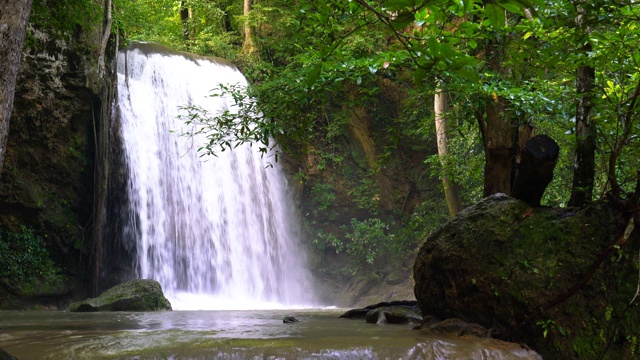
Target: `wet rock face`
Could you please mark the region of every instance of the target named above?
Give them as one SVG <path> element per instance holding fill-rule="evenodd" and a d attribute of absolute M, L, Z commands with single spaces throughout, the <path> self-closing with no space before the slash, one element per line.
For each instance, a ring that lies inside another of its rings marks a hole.
<path fill-rule="evenodd" d="M 92 110 L 96 104 L 99 109 L 99 82 L 94 68 L 96 63 L 91 47 L 68 35 L 55 37 L 30 27 L 18 77 L 6 156 L 0 183 L 0 228 L 15 229 L 20 225 L 30 226 L 44 239 L 46 247 L 58 265 L 66 271 L 73 273 L 80 258 L 78 251 L 89 244 L 82 241 L 89 236 L 84 230 L 91 219 L 93 195 L 93 155 L 94 151 L 93 126 L 94 117 Z"/>
<path fill-rule="evenodd" d="M 491 331 L 493 336 L 528 344 L 547 358 L 596 358 L 606 350 L 606 342 L 599 339 L 601 333 L 619 340 L 607 352 L 617 351 L 624 356 L 631 355 L 633 340 L 640 330 L 640 316 L 637 311 L 626 311 L 636 288 L 637 269 L 634 264 L 637 259 L 638 238 L 606 260 L 592 278 L 578 291 L 540 314 L 538 309 L 561 298 L 585 276 L 604 250 L 609 248 L 621 231 L 619 214 L 604 202 L 597 202 L 583 209 L 533 208 L 523 202 L 501 195 L 494 195 L 463 211 L 454 219 L 445 224 L 428 237 L 421 248 L 414 264 L 415 294 L 422 313 L 434 315 L 444 319 L 457 318 L 469 323 L 476 323 Z"/>
<path fill-rule="evenodd" d="M 68 311 L 73 312 L 123 311 L 155 311 L 172 310 L 170 302 L 166 299 L 158 282 L 154 280 L 144 279 L 127 282 L 120 284 L 107 290 L 95 298 L 88 299 L 80 302 L 69 305 Z"/>

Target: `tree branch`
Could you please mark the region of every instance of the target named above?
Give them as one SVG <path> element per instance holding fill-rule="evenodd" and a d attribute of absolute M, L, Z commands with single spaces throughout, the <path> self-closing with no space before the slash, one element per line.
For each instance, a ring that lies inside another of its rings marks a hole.
<path fill-rule="evenodd" d="M 100 51 L 98 59 L 98 69 L 99 75 L 101 78 L 104 74 L 105 68 L 104 59 L 106 50 L 111 32 L 112 18 L 112 0 L 108 0 L 105 8 L 106 12 L 106 19 L 105 28 L 102 39 Z"/>

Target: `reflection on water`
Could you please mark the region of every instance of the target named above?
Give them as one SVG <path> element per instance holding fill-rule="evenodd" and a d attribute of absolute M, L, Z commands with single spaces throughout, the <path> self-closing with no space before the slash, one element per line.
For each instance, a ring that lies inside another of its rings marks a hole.
<path fill-rule="evenodd" d="M 100 313 L 28 312 L 0 312 L 0 347 L 22 360 L 31 359 L 416 359 L 539 359 L 535 354 L 517 346 L 493 340 L 452 337 L 411 330 L 411 325 L 371 325 L 359 320 L 337 319 L 342 310 L 272 310 L 268 311 L 182 311 L 151 313 Z M 282 318 L 288 315 L 295 316 L 301 322 L 283 325 Z"/>

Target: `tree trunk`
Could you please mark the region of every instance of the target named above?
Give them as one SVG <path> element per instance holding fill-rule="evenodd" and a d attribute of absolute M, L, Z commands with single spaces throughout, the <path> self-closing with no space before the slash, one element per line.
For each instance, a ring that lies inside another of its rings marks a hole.
<path fill-rule="evenodd" d="M 249 20 L 249 15 L 251 8 L 251 0 L 244 0 L 243 14 L 244 14 L 244 35 L 243 51 L 247 54 L 252 54 L 254 51 L 254 46 L 251 33 L 251 28 Z"/>
<path fill-rule="evenodd" d="M 189 41 L 190 37 L 190 26 L 189 22 L 190 18 L 190 12 L 188 7 L 186 3 L 187 2 L 183 0 L 180 4 L 180 17 L 182 25 L 182 37 L 184 42 L 186 43 Z"/>
<path fill-rule="evenodd" d="M 511 120 L 506 110 L 505 100 L 494 93 L 485 100 L 484 114 L 476 114 L 483 137 L 485 152 L 484 185 L 484 197 L 497 193 L 511 194 L 511 183 L 514 149 Z M 501 64 L 504 57 L 504 45 L 497 40 L 489 40 L 485 49 L 486 61 L 493 72 L 504 75 L 505 71 Z"/>
<path fill-rule="evenodd" d="M 594 86 L 595 74 L 593 67 L 587 66 L 580 66 L 577 71 L 577 77 L 576 82 L 577 88 L 578 102 L 576 112 L 576 144 L 574 166 L 574 172 L 571 196 L 569 202 L 569 206 L 581 206 L 592 200 L 595 170 L 596 130 L 592 120 L 592 91 Z"/>
<path fill-rule="evenodd" d="M 595 71 L 593 67 L 583 64 L 578 67 L 576 74 L 576 83 L 578 102 L 576 110 L 576 126 L 575 124 L 576 144 L 574 166 L 574 174 L 571 195 L 568 206 L 581 206 L 592 200 L 592 196 L 594 183 L 595 169 L 596 131 L 592 118 L 593 94 L 595 79 Z M 583 8 L 578 8 L 579 15 L 576 21 L 579 26 L 583 27 L 585 36 L 588 37 L 590 30 L 588 26 L 584 27 L 584 16 L 587 14 Z M 588 53 L 592 51 L 592 46 L 588 38 L 582 49 L 582 53 L 584 57 L 588 57 Z"/>
<path fill-rule="evenodd" d="M 0 176 L 3 165 L 10 125 L 10 121 L 15 91 L 16 80 L 20 63 L 32 1 L 30 0 L 0 0 L 0 61 L 2 65 L 0 72 Z"/>
<path fill-rule="evenodd" d="M 107 0 L 104 6 L 105 14 L 105 22 L 102 41 L 101 43 L 100 52 L 98 59 L 98 66 L 100 78 L 104 76 L 106 69 L 106 65 L 104 60 L 106 51 L 109 41 L 111 35 L 112 17 L 112 0 Z"/>
<path fill-rule="evenodd" d="M 438 80 L 434 97 L 434 107 L 436 134 L 437 138 L 438 154 L 442 167 L 442 177 L 443 187 L 448 208 L 451 217 L 455 217 L 462 208 L 462 202 L 460 194 L 459 186 L 453 181 L 449 175 L 450 169 L 447 163 L 448 149 L 448 137 L 446 112 L 448 111 L 448 101 L 447 94 L 441 90 L 441 84 Z"/>
<path fill-rule="evenodd" d="M 512 160 L 511 188 L 513 193 L 516 180 L 518 176 L 518 172 L 519 164 L 521 163 L 523 154 L 527 143 L 535 134 L 535 129 L 532 125 L 528 124 L 521 124 L 517 126 L 517 130 L 515 133 L 516 137 L 514 141 L 515 153 Z M 516 125 L 517 124 L 513 124 L 515 129 Z"/>
<path fill-rule="evenodd" d="M 497 193 L 504 193 L 509 195 L 511 191 L 512 159 L 512 135 L 510 121 L 506 116 L 502 99 L 497 98 L 495 99 L 488 99 L 486 103 L 486 113 L 485 118 L 486 124 L 485 145 L 484 192 L 484 197 Z"/>

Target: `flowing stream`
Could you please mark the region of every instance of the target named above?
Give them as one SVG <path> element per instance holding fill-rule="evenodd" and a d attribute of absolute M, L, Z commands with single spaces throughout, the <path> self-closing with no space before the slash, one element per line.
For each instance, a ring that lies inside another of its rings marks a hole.
<path fill-rule="evenodd" d="M 367 324 L 362 320 L 337 319 L 342 310 L 306 310 L 214 311 L 182 311 L 147 313 L 72 313 L 35 311 L 21 312 L 0 312 L 0 347 L 22 360 L 37 359 L 67 360 L 72 359 L 189 359 L 314 360 L 318 359 L 331 360 L 394 359 L 422 360 L 471 359 L 500 360 L 541 359 L 537 354 L 518 345 L 490 339 L 468 338 L 423 332 L 411 329 L 411 325 L 383 325 Z M 282 320 L 285 315 L 294 315 L 300 322 L 284 325 Z"/>
<path fill-rule="evenodd" d="M 224 110 L 235 111 L 231 98 L 209 96 L 218 85 L 247 84 L 244 76 L 233 66 L 220 59 L 208 58 L 177 52 L 151 44 L 139 44 L 118 54 L 118 97 L 124 150 L 129 173 L 128 189 L 131 214 L 125 233 L 137 249 L 139 277 L 155 279 L 160 282 L 174 309 L 239 309 L 307 307 L 313 304 L 313 294 L 305 264 L 304 251 L 300 250 L 298 222 L 287 193 L 287 183 L 279 164 L 262 157 L 256 146 L 241 146 L 231 151 L 218 151 L 217 156 L 200 157 L 196 149 L 207 141 L 202 136 L 191 138 L 180 134 L 193 129 L 177 118 L 183 106 L 197 105 L 216 115 Z"/>

